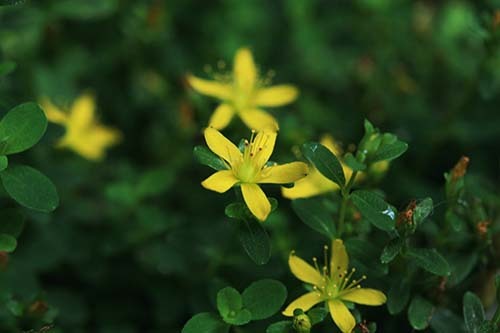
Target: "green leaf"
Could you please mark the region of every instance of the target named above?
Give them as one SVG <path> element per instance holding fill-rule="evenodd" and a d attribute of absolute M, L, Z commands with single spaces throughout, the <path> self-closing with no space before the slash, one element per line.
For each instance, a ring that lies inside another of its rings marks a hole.
<path fill-rule="evenodd" d="M 222 170 L 226 170 L 229 168 L 224 161 L 219 157 L 212 152 L 207 148 L 203 146 L 196 146 L 193 150 L 194 157 L 197 162 L 218 171 Z"/>
<path fill-rule="evenodd" d="M 451 333 L 449 332 L 458 333 L 466 332 L 466 330 L 462 318 L 456 315 L 451 311 L 447 309 L 442 308 L 438 308 L 433 315 L 431 320 L 430 325 L 432 329 L 435 333 Z"/>
<path fill-rule="evenodd" d="M 390 314 L 393 315 L 400 313 L 404 309 L 407 304 L 409 300 L 410 296 L 411 287 L 408 280 L 403 277 L 396 280 L 392 283 L 387 295 L 388 300 L 387 301 L 387 307 Z"/>
<path fill-rule="evenodd" d="M 271 324 L 266 330 L 266 333 L 294 333 L 293 326 L 293 322 L 288 320 L 284 321 L 282 321 Z"/>
<path fill-rule="evenodd" d="M 14 71 L 16 67 L 16 63 L 14 62 L 8 61 L 0 64 L 0 76 L 3 76 L 7 75 L 13 71 Z M 0 1 L 0 5 L 2 4 Z M 11 0 L 14 1 L 16 0 Z"/>
<path fill-rule="evenodd" d="M 7 234 L 12 236 L 15 238 L 19 237 L 24 227 L 25 218 L 21 211 L 17 209 L 12 208 L 8 208 L 0 211 L 0 216 L 2 216 L 2 220 L 0 223 L 0 234 Z"/>
<path fill-rule="evenodd" d="M 466 326 L 469 332 L 470 333 L 479 333 L 481 324 L 485 319 L 485 315 L 483 306 L 480 300 L 474 293 L 470 292 L 466 292 L 463 299 L 463 314 L 465 321 Z"/>
<path fill-rule="evenodd" d="M 322 306 L 318 306 L 308 311 L 307 314 L 309 316 L 312 325 L 315 325 L 321 322 L 327 317 L 329 313 L 326 309 L 326 308 Z"/>
<path fill-rule="evenodd" d="M 331 216 L 328 212 L 323 203 L 321 199 L 315 198 L 313 199 L 298 199 L 292 201 L 292 207 L 295 212 L 300 219 L 307 225 L 314 230 L 324 235 L 330 239 L 334 238 L 335 234 L 335 227 Z"/>
<path fill-rule="evenodd" d="M 434 306 L 430 302 L 419 296 L 415 296 L 412 300 L 408 309 L 408 318 L 411 325 L 414 329 L 419 330 L 423 330 L 428 327 L 429 324 L 432 317 Z"/>
<path fill-rule="evenodd" d="M 339 185 L 342 189 L 345 185 L 345 177 L 342 166 L 339 161 L 337 157 L 328 149 L 319 143 L 312 142 L 314 143 L 307 143 L 302 146 L 302 150 L 305 157 L 315 166 L 317 170 L 327 178 Z"/>
<path fill-rule="evenodd" d="M 450 265 L 451 274 L 447 282 L 448 286 L 452 287 L 457 285 L 465 279 L 472 271 L 477 263 L 478 259 L 478 254 L 474 252 L 470 253 L 471 254 L 458 253 L 455 255 L 446 258 Z"/>
<path fill-rule="evenodd" d="M 5 170 L 8 166 L 8 158 L 5 156 L 0 156 L 0 171 L 1 171 Z"/>
<path fill-rule="evenodd" d="M 191 318 L 185 325 L 182 330 L 182 333 L 227 333 L 230 326 L 220 320 L 217 316 L 212 313 L 199 313 Z"/>
<path fill-rule="evenodd" d="M 7 252 L 12 252 L 16 249 L 17 245 L 17 241 L 16 240 L 12 235 L 4 234 L 0 234 L 0 251 Z"/>
<path fill-rule="evenodd" d="M 0 140 L 5 143 L 0 152 L 1 155 L 13 154 L 21 152 L 30 148 L 38 142 L 44 134 L 47 127 L 47 120 L 44 113 L 36 103 L 24 103 L 12 109 L 4 116 L 0 122 Z"/>
<path fill-rule="evenodd" d="M 359 162 L 351 153 L 348 153 L 344 155 L 343 160 L 346 165 L 351 169 L 354 171 L 363 171 L 365 170 L 367 166 L 363 163 Z"/>
<path fill-rule="evenodd" d="M 276 280 L 269 279 L 265 279 L 253 283 L 245 289 L 242 295 L 244 307 L 250 311 L 252 315 L 252 320 L 260 320 L 268 318 L 278 312 L 285 302 L 287 295 L 287 289 L 282 283 Z"/>
<path fill-rule="evenodd" d="M 414 259 L 415 263 L 420 267 L 436 275 L 445 276 L 450 275 L 450 268 L 448 262 L 434 249 L 418 248 L 414 248 L 409 250 L 407 254 L 410 258 Z"/>
<path fill-rule="evenodd" d="M 373 192 L 362 190 L 352 192 L 351 197 L 354 204 L 360 211 L 363 217 L 364 217 L 376 227 L 382 230 L 389 231 L 393 230 L 395 226 L 395 220 L 396 214 L 395 210 L 378 195 Z"/>
<path fill-rule="evenodd" d="M 271 254 L 271 247 L 269 237 L 261 222 L 256 221 L 254 218 L 242 219 L 236 223 L 238 238 L 245 251 L 254 262 L 258 265 L 264 265 L 269 261 Z"/>
<path fill-rule="evenodd" d="M 426 198 L 416 205 L 413 216 L 413 220 L 416 225 L 420 225 L 431 213 L 433 210 L 433 200 L 430 198 Z"/>
<path fill-rule="evenodd" d="M 389 161 L 395 159 L 403 154 L 408 148 L 407 143 L 398 140 L 398 141 L 388 144 L 382 144 L 370 160 L 371 163 L 373 163 L 384 160 L 388 160 Z"/>
<path fill-rule="evenodd" d="M 400 238 L 396 238 L 389 241 L 389 242 L 384 248 L 382 252 L 380 257 L 380 261 L 385 264 L 386 264 L 392 261 L 400 252 L 404 244 L 404 240 Z"/>
<path fill-rule="evenodd" d="M 51 212 L 59 205 L 59 199 L 56 188 L 53 184 L 47 177 L 37 170 L 27 166 L 19 165 L 17 166 L 11 166 L 0 173 L 1 180 L 6 191 L 15 201 L 24 206 L 31 209 L 44 212 Z"/>
<path fill-rule="evenodd" d="M 221 316 L 226 323 L 233 325 L 243 325 L 251 321 L 251 314 L 249 310 L 243 309 L 242 298 L 239 292 L 235 289 L 230 287 L 226 287 L 218 292 L 217 297 L 217 307 Z"/>

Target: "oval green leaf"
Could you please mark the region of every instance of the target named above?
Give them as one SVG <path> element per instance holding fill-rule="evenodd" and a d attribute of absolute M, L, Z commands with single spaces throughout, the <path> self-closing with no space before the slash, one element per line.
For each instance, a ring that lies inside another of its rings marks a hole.
<path fill-rule="evenodd" d="M 400 252 L 403 246 L 404 242 L 404 240 L 400 238 L 396 238 L 389 241 L 389 242 L 384 248 L 382 252 L 380 257 L 380 261 L 385 264 L 386 264 L 392 261 Z"/>
<path fill-rule="evenodd" d="M 282 321 L 271 324 L 266 330 L 266 333 L 295 333 L 295 331 L 293 328 L 293 322 L 289 320 L 284 320 L 286 321 Z"/>
<path fill-rule="evenodd" d="M 269 279 L 265 279 L 252 283 L 249 287 L 245 289 L 242 295 L 244 307 L 250 311 L 252 315 L 252 320 L 260 320 L 268 318 L 278 312 L 285 302 L 287 295 L 287 289 L 282 283 L 276 280 Z"/>
<path fill-rule="evenodd" d="M 244 219 L 237 222 L 237 232 L 239 240 L 245 251 L 252 260 L 258 265 L 264 265 L 269 261 L 271 254 L 271 247 L 269 237 L 261 222 L 256 221 L 253 217 L 248 219 Z"/>
<path fill-rule="evenodd" d="M 24 206 L 31 209 L 44 212 L 51 212 L 59 205 L 59 198 L 55 186 L 47 177 L 37 170 L 28 166 L 18 165 L 20 166 L 12 166 L 1 172 L 0 173 L 1 180 L 6 191 L 15 201 Z"/>
<path fill-rule="evenodd" d="M 395 159 L 403 154 L 408 148 L 408 144 L 402 141 L 396 140 L 398 141 L 388 144 L 382 144 L 374 155 L 370 160 L 371 164 L 379 161 L 385 160 L 389 161 Z"/>
<path fill-rule="evenodd" d="M 331 217 L 328 213 L 321 200 L 314 197 L 314 199 L 298 199 L 292 201 L 292 207 L 295 212 L 302 222 L 304 222 L 306 225 L 330 239 L 334 238 L 335 234 L 335 227 Z"/>
<path fill-rule="evenodd" d="M 389 231 L 393 230 L 395 226 L 395 221 L 396 213 L 393 208 L 387 203 L 377 194 L 371 191 L 357 190 L 352 193 L 351 197 L 354 204 L 365 218 L 376 227 L 382 230 Z"/>
<path fill-rule="evenodd" d="M 435 249 L 417 248 L 413 248 L 408 251 L 407 255 L 414 260 L 417 265 L 422 268 L 433 274 L 441 276 L 446 276 L 450 275 L 450 267 L 448 263 Z"/>
<path fill-rule="evenodd" d="M 0 122 L 0 139 L 3 143 L 0 153 L 3 155 L 17 153 L 21 152 L 30 148 L 38 142 L 44 134 L 47 127 L 47 120 L 45 115 L 41 108 L 35 103 L 30 102 L 22 104 L 10 110 L 3 118 Z"/>
<path fill-rule="evenodd" d="M 327 178 L 339 185 L 342 189 L 345 185 L 345 177 L 342 166 L 337 157 L 328 149 L 324 146 L 319 143 L 313 142 L 311 143 L 307 143 L 302 146 L 302 151 L 305 157 L 315 166 L 317 170 Z"/>
<path fill-rule="evenodd" d="M 433 209 L 433 200 L 430 198 L 426 198 L 419 202 L 415 208 L 415 210 L 413 216 L 413 220 L 416 225 L 419 225 L 432 213 Z"/>
<path fill-rule="evenodd" d="M 427 328 L 432 318 L 432 314 L 434 309 L 433 305 L 425 299 L 419 296 L 415 296 L 412 300 L 408 309 L 408 318 L 411 325 L 415 330 L 423 330 Z"/>
<path fill-rule="evenodd" d="M 205 312 L 206 313 L 199 313 L 194 316 L 187 322 L 182 330 L 182 333 L 198 333 L 202 332 L 207 333 L 227 333 L 229 330 L 229 325 L 223 322 L 214 314 Z"/>
<path fill-rule="evenodd" d="M 479 333 L 481 324 L 485 319 L 485 315 L 483 306 L 480 300 L 474 293 L 470 292 L 466 292 L 463 299 L 463 312 L 465 323 L 469 333 Z"/>
<path fill-rule="evenodd" d="M 408 302 L 410 297 L 410 291 L 411 287 L 408 280 L 403 277 L 395 280 L 391 286 L 388 292 L 387 297 L 388 298 L 387 303 L 387 307 L 390 314 L 393 315 L 400 313 L 404 309 Z"/>
<path fill-rule="evenodd" d="M 203 146 L 196 146 L 193 150 L 193 154 L 196 161 L 201 164 L 209 167 L 217 171 L 224 170 L 228 169 L 226 163 L 219 157 L 212 152 L 207 148 Z"/>

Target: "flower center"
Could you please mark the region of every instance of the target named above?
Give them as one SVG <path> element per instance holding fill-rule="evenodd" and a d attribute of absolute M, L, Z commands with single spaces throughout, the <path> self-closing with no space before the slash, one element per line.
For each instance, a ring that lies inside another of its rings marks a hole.
<path fill-rule="evenodd" d="M 364 275 L 360 280 L 351 279 L 356 270 L 353 267 L 350 272 L 346 271 L 340 271 L 341 267 L 337 267 L 336 271 L 334 276 L 329 270 L 327 265 L 328 259 L 327 255 L 328 247 L 326 245 L 324 249 L 325 255 L 325 261 L 324 266 L 320 269 L 317 258 L 312 258 L 316 269 L 323 277 L 324 284 L 321 286 L 314 286 L 314 290 L 318 291 L 324 299 L 335 299 L 353 289 L 357 288 L 361 288 L 360 283 L 367 278 Z"/>
<path fill-rule="evenodd" d="M 261 133 L 257 135 L 253 129 L 250 141 L 245 140 L 244 145 L 243 157 L 240 162 L 233 166 L 233 171 L 236 177 L 243 183 L 256 183 L 258 180 L 261 174 L 265 169 L 263 164 L 266 162 L 262 155 L 263 149 L 267 141 L 267 136 Z"/>

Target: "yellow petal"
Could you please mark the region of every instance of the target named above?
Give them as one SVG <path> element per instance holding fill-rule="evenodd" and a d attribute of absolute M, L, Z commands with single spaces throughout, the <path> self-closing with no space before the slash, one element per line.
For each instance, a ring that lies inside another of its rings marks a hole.
<path fill-rule="evenodd" d="M 328 305 L 331 316 L 335 323 L 343 333 L 351 333 L 354 328 L 356 324 L 355 319 L 346 306 L 342 301 L 338 300 L 329 300 Z"/>
<path fill-rule="evenodd" d="M 327 148 L 334 154 L 338 157 L 342 154 L 342 150 L 341 148 L 334 138 L 330 135 L 326 134 L 327 135 L 323 135 L 320 141 L 321 144 Z"/>
<path fill-rule="evenodd" d="M 254 86 L 257 79 L 257 70 L 251 52 L 248 48 L 241 48 L 237 50 L 234 61 L 234 72 L 235 82 L 240 89 L 244 92 L 249 93 L 251 92 Z"/>
<path fill-rule="evenodd" d="M 276 140 L 277 133 L 273 131 L 263 131 L 258 133 L 255 137 L 253 142 L 256 147 L 256 153 L 255 151 L 254 161 L 260 170 L 266 164 L 273 152 Z"/>
<path fill-rule="evenodd" d="M 347 270 L 349 261 L 347 252 L 343 243 L 342 239 L 335 239 L 332 243 L 332 250 L 330 266 L 331 275 L 333 279 L 338 279 L 339 273 L 344 275 L 346 270 Z"/>
<path fill-rule="evenodd" d="M 230 189 L 232 186 L 238 182 L 238 179 L 236 178 L 231 170 L 223 170 L 215 173 L 206 179 L 201 183 L 204 188 L 220 193 L 223 193 Z"/>
<path fill-rule="evenodd" d="M 293 86 L 289 85 L 279 85 L 271 87 L 259 89 L 256 94 L 255 100 L 255 104 L 259 106 L 270 107 L 276 107 L 288 104 L 292 102 L 297 98 L 298 94 L 298 89 Z"/>
<path fill-rule="evenodd" d="M 214 128 L 218 130 L 220 130 L 224 128 L 228 125 L 232 118 L 234 114 L 234 109 L 229 105 L 224 103 L 220 105 L 219 105 L 212 115 L 209 122 L 209 126 Z"/>
<path fill-rule="evenodd" d="M 264 172 L 265 177 L 260 178 L 259 183 L 264 183 L 283 184 L 292 183 L 306 176 L 308 171 L 307 163 L 299 162 L 294 162 L 285 164 L 273 166 L 266 168 Z"/>
<path fill-rule="evenodd" d="M 304 312 L 307 311 L 317 304 L 324 300 L 319 292 L 310 292 L 303 295 L 292 302 L 286 308 L 282 313 L 285 316 L 289 316 L 289 317 L 293 316 L 294 310 L 299 309 L 303 310 Z"/>
<path fill-rule="evenodd" d="M 69 127 L 77 131 L 87 128 L 92 125 L 95 121 L 94 117 L 95 105 L 95 101 L 94 97 L 90 94 L 83 94 L 76 99 L 73 104 L 70 112 L 69 121 Z"/>
<path fill-rule="evenodd" d="M 262 190 L 257 184 L 253 184 L 243 183 L 241 187 L 243 198 L 247 206 L 252 213 L 256 218 L 262 222 L 266 220 L 271 211 L 271 207 L 270 203 L 265 194 Z"/>
<path fill-rule="evenodd" d="M 221 83 L 214 81 L 207 80 L 196 77 L 192 75 L 188 75 L 187 78 L 188 82 L 192 88 L 202 94 L 218 98 L 223 100 L 230 99 L 232 93 L 232 89 L 231 85 Z"/>
<path fill-rule="evenodd" d="M 213 128 L 207 128 L 204 132 L 205 139 L 208 146 L 212 152 L 221 157 L 225 160 L 231 165 L 235 161 L 242 158 L 242 155 L 239 149 L 230 141 L 225 137 L 217 130 Z"/>
<path fill-rule="evenodd" d="M 111 146 L 117 143 L 121 140 L 121 133 L 117 130 L 99 125 L 92 126 L 84 131 L 77 131 L 69 130 L 66 134 L 58 143 L 57 147 L 65 147 L 71 149 L 81 156 L 88 160 L 97 161 L 101 160 L 105 157 L 106 149 Z"/>
<path fill-rule="evenodd" d="M 48 120 L 51 122 L 59 124 L 64 124 L 67 122 L 68 118 L 67 114 L 54 105 L 47 97 L 43 97 L 45 98 L 42 98 L 40 103 L 43 110 Z"/>
<path fill-rule="evenodd" d="M 356 288 L 341 295 L 340 298 L 343 300 L 348 301 L 359 304 L 375 306 L 381 305 L 385 303 L 387 299 L 385 295 L 381 291 L 373 289 L 365 288 Z"/>
<path fill-rule="evenodd" d="M 305 177 L 295 182 L 294 186 L 290 188 L 282 188 L 282 195 L 286 198 L 290 199 L 307 198 L 318 195 L 328 192 L 337 190 L 339 189 L 338 185 L 329 180 L 318 172 L 315 168 L 311 167 L 309 169 L 309 174 Z"/>
<path fill-rule="evenodd" d="M 248 110 L 243 110 L 239 112 L 239 116 L 248 128 L 258 131 L 277 131 L 279 128 L 278 124 L 275 118 L 268 113 L 264 111 L 257 109 L 250 109 Z"/>
<path fill-rule="evenodd" d="M 298 279 L 304 282 L 320 287 L 324 285 L 325 281 L 324 277 L 313 267 L 292 252 L 289 257 L 288 263 L 291 271 Z"/>

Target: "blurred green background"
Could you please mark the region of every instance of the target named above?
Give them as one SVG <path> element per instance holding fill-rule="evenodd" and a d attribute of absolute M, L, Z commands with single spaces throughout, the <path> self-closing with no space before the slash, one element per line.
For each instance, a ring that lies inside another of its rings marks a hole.
<path fill-rule="evenodd" d="M 178 332 L 194 313 L 213 310 L 216 291 L 229 284 L 240 290 L 259 278 L 277 278 L 287 285 L 291 299 L 303 289 L 287 270 L 286 259 L 290 250 L 295 248 L 305 259 L 321 251 L 325 240 L 305 227 L 290 209 L 289 201 L 280 197 L 279 187 L 266 188 L 267 193 L 279 199 L 280 208 L 265 222 L 273 243 L 273 257 L 266 266 L 257 266 L 244 254 L 224 213 L 224 206 L 233 199 L 233 192 L 223 195 L 204 190 L 199 183 L 212 171 L 194 162 L 191 148 L 203 143 L 202 131 L 217 102 L 190 90 L 184 78 L 189 71 L 203 78 L 208 64 L 215 70 L 220 59 L 230 66 L 237 47 L 250 46 L 262 74 L 273 72 L 273 83 L 294 83 L 302 93 L 295 104 L 271 111 L 279 119 L 281 129 L 273 159 L 282 162 L 295 160 L 294 147 L 329 132 L 346 147 L 362 138 L 364 117 L 385 131 L 391 131 L 410 144 L 407 154 L 393 163 L 381 185 L 391 202 L 402 210 L 411 199 L 432 196 L 438 212 L 444 197 L 443 176 L 463 154 L 471 158 L 469 181 L 474 191 L 498 206 L 500 178 L 500 1 L 398 1 L 380 0 L 324 1 L 320 0 L 232 1 L 28 0 L 0 8 L 0 61 L 16 61 L 16 71 L 0 79 L 0 109 L 3 113 L 19 103 L 47 96 L 60 106 L 68 105 L 85 90 L 95 92 L 101 122 L 120 129 L 125 137 L 101 163 L 90 162 L 69 151 L 56 150 L 53 145 L 65 130 L 51 123 L 43 140 L 30 153 L 13 157 L 37 167 L 55 182 L 61 199 L 60 207 L 52 214 L 27 213 L 29 217 L 17 249 L 0 275 L 0 332 L 18 332 L 35 328 L 54 319 L 54 332 Z M 406 329 L 404 316 L 391 322 L 384 306 L 366 313 L 368 318 L 379 323 L 379 331 L 388 332 L 392 326 Z M 236 118 L 224 133 L 234 141 L 250 134 Z M 32 306 L 35 301 L 44 301 L 27 316 L 14 317 L 16 306 Z M 256 323 L 240 332 L 264 332 L 267 323 Z M 1 206 L 15 205 L 4 196 Z"/>

